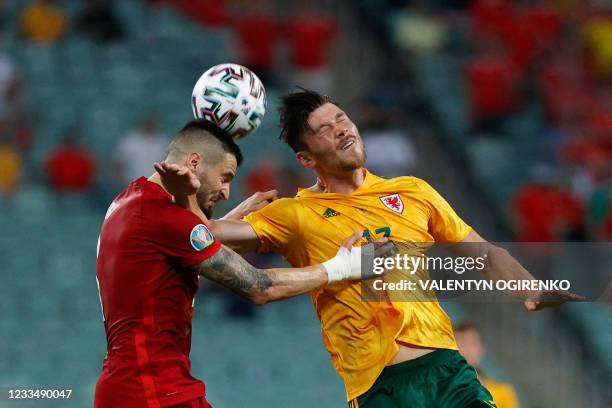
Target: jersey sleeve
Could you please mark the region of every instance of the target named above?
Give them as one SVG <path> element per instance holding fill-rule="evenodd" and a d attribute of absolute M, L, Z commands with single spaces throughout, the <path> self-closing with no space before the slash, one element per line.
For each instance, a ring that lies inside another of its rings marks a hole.
<path fill-rule="evenodd" d="M 450 205 L 432 186 L 421 180 L 420 187 L 425 201 L 429 209 L 430 215 L 428 223 L 429 232 L 434 238 L 436 242 L 460 242 L 467 236 L 472 229 L 466 222 L 461 219 Z"/>
<path fill-rule="evenodd" d="M 298 222 L 299 218 L 298 209 L 298 205 L 294 199 L 283 198 L 273 202 L 262 209 L 254 212 L 246 216 L 243 220 L 251 225 L 260 240 L 260 244 L 258 248 L 258 252 L 277 252 L 283 255 L 287 253 L 290 245 L 298 239 Z"/>
<path fill-rule="evenodd" d="M 221 247 L 220 243 L 203 223 L 201 219 L 189 211 L 175 204 L 169 204 L 161 207 L 156 215 L 156 221 L 151 227 L 156 229 L 152 233 L 160 251 L 170 257 L 177 259 L 183 267 L 191 267 L 214 255 Z"/>

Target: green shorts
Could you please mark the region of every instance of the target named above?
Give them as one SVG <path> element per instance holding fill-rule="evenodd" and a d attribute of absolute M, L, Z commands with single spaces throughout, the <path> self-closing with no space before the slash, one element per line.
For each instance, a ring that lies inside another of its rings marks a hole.
<path fill-rule="evenodd" d="M 373 386 L 365 393 L 348 403 L 350 408 L 457 408 L 496 407 L 488 390 L 479 382 L 476 372 L 456 350 L 440 349 L 415 359 L 385 367 Z"/>

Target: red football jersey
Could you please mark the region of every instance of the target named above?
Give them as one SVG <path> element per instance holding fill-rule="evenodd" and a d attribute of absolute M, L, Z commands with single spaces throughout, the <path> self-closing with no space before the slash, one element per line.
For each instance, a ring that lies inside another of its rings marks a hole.
<path fill-rule="evenodd" d="M 111 203 L 102 226 L 98 245 L 97 276 L 107 341 L 107 352 L 96 388 L 94 406 L 98 408 L 143 407 L 164 407 L 179 404 L 205 395 L 204 383 L 190 375 L 191 327 L 194 299 L 198 286 L 198 275 L 186 268 L 196 264 L 215 254 L 222 247 L 196 215 L 173 203 L 172 197 L 160 186 L 142 177 L 132 183 Z"/>

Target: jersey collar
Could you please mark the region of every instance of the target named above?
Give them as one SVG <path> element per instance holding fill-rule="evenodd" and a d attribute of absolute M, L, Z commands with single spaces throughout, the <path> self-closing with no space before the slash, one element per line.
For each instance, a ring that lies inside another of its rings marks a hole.
<path fill-rule="evenodd" d="M 350 194 L 332 193 L 326 193 L 314 192 L 306 188 L 299 188 L 296 197 L 328 197 L 347 196 L 354 195 L 365 189 L 367 190 L 370 185 L 374 182 L 375 176 L 371 173 L 364 167 L 362 169 L 364 177 L 363 183 L 356 189 Z"/>

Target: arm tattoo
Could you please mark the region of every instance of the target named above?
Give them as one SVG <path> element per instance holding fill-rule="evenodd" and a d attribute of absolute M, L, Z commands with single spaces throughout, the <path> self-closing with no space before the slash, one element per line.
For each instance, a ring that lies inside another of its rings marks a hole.
<path fill-rule="evenodd" d="M 223 246 L 216 254 L 200 263 L 193 268 L 197 273 L 223 285 L 235 291 L 250 297 L 260 294 L 264 292 L 273 285 L 274 275 L 267 271 L 256 268 L 248 263 L 246 260 L 229 248 Z"/>

